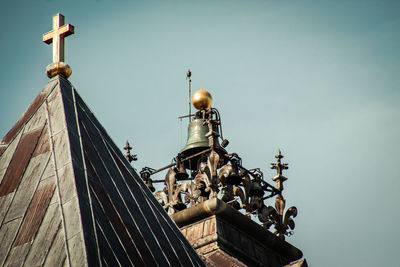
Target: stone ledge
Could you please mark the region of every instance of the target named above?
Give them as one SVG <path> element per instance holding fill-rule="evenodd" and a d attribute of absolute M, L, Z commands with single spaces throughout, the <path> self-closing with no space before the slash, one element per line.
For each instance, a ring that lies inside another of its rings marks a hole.
<path fill-rule="evenodd" d="M 211 199 L 171 215 L 171 217 L 180 228 L 192 224 L 196 223 L 202 220 L 215 215 L 230 224 L 236 228 L 252 237 L 262 244 L 290 261 L 295 261 L 301 259 L 303 255 L 301 251 L 292 245 L 276 236 L 269 231 L 263 228 L 258 224 L 241 213 L 228 205 L 224 202 L 218 199 Z"/>

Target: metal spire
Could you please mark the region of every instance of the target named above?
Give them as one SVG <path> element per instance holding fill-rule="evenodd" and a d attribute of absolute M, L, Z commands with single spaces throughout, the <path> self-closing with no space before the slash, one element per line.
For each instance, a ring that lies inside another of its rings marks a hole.
<path fill-rule="evenodd" d="M 188 88 L 189 105 L 189 122 L 191 122 L 191 73 L 190 68 L 187 72 Z"/>
<path fill-rule="evenodd" d="M 125 156 L 126 158 L 129 162 L 130 163 L 133 161 L 137 161 L 137 154 L 133 155 L 131 155 L 130 150 L 131 152 L 132 148 L 129 143 L 130 142 L 126 141 L 126 146 L 125 144 L 124 150 L 126 150 L 126 154 Z"/>

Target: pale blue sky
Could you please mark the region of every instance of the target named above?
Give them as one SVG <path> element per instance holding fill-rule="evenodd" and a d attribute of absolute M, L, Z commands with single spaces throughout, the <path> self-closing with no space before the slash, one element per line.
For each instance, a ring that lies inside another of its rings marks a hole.
<path fill-rule="evenodd" d="M 400 172 L 399 140 L 400 132 L 400 1 L 238 1 L 3 1 L 0 5 L 0 112 L 1 116 L 0 135 L 4 136 L 48 80 L 43 71 L 51 59 L 51 46 L 42 43 L 42 34 L 51 30 L 52 16 L 59 11 L 66 16 L 66 23 L 74 24 L 76 33 L 66 39 L 66 61 L 74 70 L 70 80 L 117 144 L 122 147 L 126 139 L 130 139 L 139 158 L 134 164 L 137 169 L 147 166 L 157 168 L 168 164 L 185 143 L 187 122 L 176 118 L 187 113 L 187 94 L 185 74 L 189 67 L 193 72 L 193 92 L 201 87 L 210 91 L 214 99 L 214 106 L 221 111 L 224 137 L 230 140 L 229 151 L 239 153 L 248 168 L 261 167 L 268 182 L 274 173 L 269 167 L 277 150 L 281 149 L 290 168 L 286 173 L 285 195 L 288 206 L 295 205 L 299 209 L 294 236 L 286 239 L 302 250 L 310 266 L 398 266 L 400 211 L 399 204 Z"/>

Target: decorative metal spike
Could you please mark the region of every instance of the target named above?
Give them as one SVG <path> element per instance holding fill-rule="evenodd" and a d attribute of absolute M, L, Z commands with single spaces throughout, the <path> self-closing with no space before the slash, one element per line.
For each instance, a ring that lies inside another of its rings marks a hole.
<path fill-rule="evenodd" d="M 280 149 L 279 148 L 277 155 L 275 155 L 275 158 L 277 158 L 277 162 L 275 163 L 271 163 L 271 169 L 276 169 L 277 173 L 275 177 L 272 178 L 272 180 L 276 182 L 277 186 L 277 189 L 281 191 L 283 190 L 283 182 L 287 180 L 287 178 L 282 175 L 282 171 L 289 168 L 287 163 L 281 163 L 281 159 L 284 157 L 281 153 Z"/>
<path fill-rule="evenodd" d="M 280 191 L 276 197 L 275 202 L 275 208 L 269 206 L 267 209 L 263 208 L 262 213 L 259 213 L 259 218 L 264 224 L 267 229 L 274 224 L 275 230 L 274 234 L 283 239 L 285 239 L 285 236 L 289 236 L 293 234 L 293 230 L 295 226 L 293 218 L 297 216 L 297 208 L 293 206 L 289 208 L 286 212 L 284 212 L 286 203 L 286 201 L 282 194 L 283 186 L 283 182 L 288 179 L 282 175 L 282 171 L 289 168 L 287 163 L 282 163 L 281 160 L 284 157 L 279 148 L 277 155 L 274 155 L 278 162 L 274 163 L 271 163 L 271 169 L 276 169 L 277 173 L 275 177 L 271 179 L 276 182 L 276 188 Z"/>
<path fill-rule="evenodd" d="M 276 157 L 280 162 L 280 159 L 284 157 L 281 153 L 281 151 L 279 148 L 278 151 L 277 155 L 275 155 L 275 159 Z"/>
<path fill-rule="evenodd" d="M 124 150 L 126 150 L 126 154 L 125 156 L 126 158 L 129 162 L 130 163 L 133 161 L 137 161 L 138 157 L 137 159 L 137 154 L 133 155 L 131 155 L 130 150 L 131 152 L 132 148 L 129 143 L 130 142 L 126 141 L 126 146 L 125 144 Z"/>

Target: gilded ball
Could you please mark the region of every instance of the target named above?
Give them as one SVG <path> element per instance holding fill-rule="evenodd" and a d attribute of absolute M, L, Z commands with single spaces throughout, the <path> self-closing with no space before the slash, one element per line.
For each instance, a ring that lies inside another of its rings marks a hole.
<path fill-rule="evenodd" d="M 208 91 L 201 89 L 199 90 L 193 94 L 192 99 L 192 103 L 195 108 L 199 110 L 207 109 L 210 108 L 210 107 L 212 103 L 212 98 L 211 94 Z"/>
<path fill-rule="evenodd" d="M 61 75 L 65 78 L 68 79 L 68 77 L 72 74 L 72 70 L 70 66 L 64 62 L 56 62 L 49 64 L 46 68 L 46 73 L 49 78 L 52 78 L 56 76 L 57 75 Z"/>

